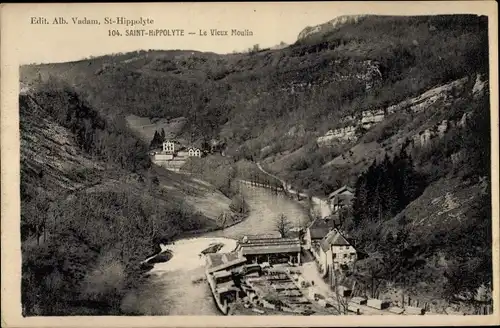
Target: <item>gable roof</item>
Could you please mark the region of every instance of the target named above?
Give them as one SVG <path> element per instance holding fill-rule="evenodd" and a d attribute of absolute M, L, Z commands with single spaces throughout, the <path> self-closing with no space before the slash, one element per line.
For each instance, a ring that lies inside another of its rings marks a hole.
<path fill-rule="evenodd" d="M 320 244 L 322 249 L 326 252 L 332 246 L 350 246 L 349 242 L 335 229 L 331 231 L 322 239 L 322 240 Z"/>
<path fill-rule="evenodd" d="M 232 266 L 240 264 L 246 262 L 246 258 L 243 256 L 240 257 L 238 253 L 232 252 L 234 253 L 215 253 L 207 254 L 207 272 L 214 272 L 222 270 Z"/>
<path fill-rule="evenodd" d="M 329 216 L 325 218 L 316 218 L 311 224 L 308 228 L 310 232 L 311 239 L 322 239 L 333 229 L 340 223 L 338 213 L 334 213 L 334 214 Z"/>
<path fill-rule="evenodd" d="M 338 189 L 331 193 L 330 193 L 328 197 L 331 198 L 346 191 L 352 193 L 350 194 L 354 194 L 355 190 L 352 188 L 348 186 L 344 185 L 344 186 Z"/>
<path fill-rule="evenodd" d="M 300 240 L 297 238 L 258 238 L 254 237 L 252 238 L 247 238 L 243 240 L 238 243 L 238 249 L 242 251 L 240 252 L 244 255 L 266 254 L 279 253 L 300 252 Z"/>

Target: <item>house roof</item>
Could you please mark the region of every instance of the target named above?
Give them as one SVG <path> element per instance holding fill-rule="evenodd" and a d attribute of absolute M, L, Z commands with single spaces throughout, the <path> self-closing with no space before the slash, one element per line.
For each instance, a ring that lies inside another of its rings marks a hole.
<path fill-rule="evenodd" d="M 314 220 L 308 228 L 310 232 L 311 239 L 321 239 L 325 237 L 330 231 L 340 224 L 339 220 L 338 213 L 332 215 L 325 218 L 318 218 Z"/>
<path fill-rule="evenodd" d="M 344 186 L 338 189 L 331 193 L 330 193 L 328 197 L 331 198 L 342 193 L 347 191 L 348 192 L 352 194 L 354 194 L 354 189 L 349 187 L 349 186 L 344 185 Z"/>
<path fill-rule="evenodd" d="M 234 265 L 242 264 L 246 262 L 246 258 L 243 256 L 240 257 L 238 253 L 235 252 L 231 253 L 217 253 L 207 254 L 207 272 L 214 272 L 218 271 L 223 270 Z"/>
<path fill-rule="evenodd" d="M 246 240 L 243 240 L 238 243 L 238 248 L 243 253 L 241 254 L 246 255 L 268 254 L 279 253 L 298 252 L 301 250 L 300 241 L 298 238 L 260 238 L 254 237 L 248 238 L 247 236 Z"/>
<path fill-rule="evenodd" d="M 326 252 L 332 246 L 348 246 L 350 245 L 348 241 L 335 229 L 335 230 L 330 231 L 322 240 L 320 244 L 322 249 Z"/>
<path fill-rule="evenodd" d="M 221 271 L 214 272 L 213 275 L 215 279 L 219 278 L 228 277 L 232 275 L 233 274 L 229 271 L 225 270 L 221 270 Z"/>
<path fill-rule="evenodd" d="M 338 194 L 335 198 L 337 203 L 348 203 L 353 201 L 354 195 L 352 194 Z"/>

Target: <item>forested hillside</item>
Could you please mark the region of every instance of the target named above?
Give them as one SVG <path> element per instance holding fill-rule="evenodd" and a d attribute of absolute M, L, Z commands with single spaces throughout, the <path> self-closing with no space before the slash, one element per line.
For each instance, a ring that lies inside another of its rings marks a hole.
<path fill-rule="evenodd" d="M 50 81 L 20 95 L 21 167 L 21 203 L 22 269 L 22 294 L 24 315 L 113 314 L 121 314 L 121 299 L 140 282 L 141 262 L 158 250 L 159 243 L 169 242 L 187 232 L 215 229 L 221 226 L 216 217 L 223 211 L 230 211 L 231 200 L 215 189 L 181 176 L 151 167 L 147 154 L 147 146 L 131 133 L 121 120 L 107 119 L 81 99 L 70 87 L 55 81 Z M 188 199 L 209 201 L 211 208 L 196 207 Z M 212 212 L 221 210 L 214 216 Z"/>
<path fill-rule="evenodd" d="M 289 182 L 295 190 L 305 191 L 312 195 L 324 196 L 346 183 L 356 188 L 356 200 L 352 214 L 344 221 L 344 228 L 359 241 L 359 247 L 380 261 L 371 263 L 386 280 L 407 288 L 418 285 L 434 296 L 451 299 L 462 293 L 474 293 L 478 286 L 491 282 L 491 206 L 488 29 L 487 17 L 470 15 L 403 17 L 361 16 L 305 29 L 296 43 L 281 49 L 222 55 L 189 51 L 144 51 L 93 58 L 71 63 L 34 65 L 21 67 L 21 80 L 31 85 L 43 83 L 56 76 L 72 86 L 96 112 L 83 110 L 77 115 L 66 109 L 75 106 L 72 94 L 42 94 L 39 100 L 58 99 L 65 105 L 58 109 L 47 109 L 57 122 L 75 134 L 79 146 L 97 161 L 113 162 L 124 170 L 135 171 L 147 170 L 148 163 L 142 155 L 150 142 L 141 141 L 126 127 L 125 117 L 132 115 L 147 119 L 182 119 L 183 125 L 175 136 L 200 142 L 215 140 L 227 145 L 226 158 L 216 155 L 188 163 L 189 169 L 197 172 L 230 195 L 227 179 L 237 173 L 226 168 L 248 167 L 248 163 L 260 161 L 265 168 Z M 367 288 L 374 288 L 373 280 L 364 282 Z M 218 172 L 210 181 L 207 172 Z M 40 170 L 30 175 L 41 177 Z M 191 222 L 201 225 L 202 219 Z"/>

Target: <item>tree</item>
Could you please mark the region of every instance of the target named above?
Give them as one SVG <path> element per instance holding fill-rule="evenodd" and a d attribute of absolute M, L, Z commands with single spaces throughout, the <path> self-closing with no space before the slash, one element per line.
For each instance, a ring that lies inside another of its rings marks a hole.
<path fill-rule="evenodd" d="M 280 234 L 282 238 L 286 238 L 289 234 L 291 227 L 292 229 L 292 224 L 288 218 L 283 214 L 280 214 L 276 221 L 275 225 L 276 229 Z"/>
<path fill-rule="evenodd" d="M 165 133 L 163 129 L 161 133 L 157 133 L 159 132 L 155 130 L 155 132 L 152 140 L 150 143 L 150 149 L 153 149 L 159 147 L 163 142 L 165 137 L 164 135 Z"/>

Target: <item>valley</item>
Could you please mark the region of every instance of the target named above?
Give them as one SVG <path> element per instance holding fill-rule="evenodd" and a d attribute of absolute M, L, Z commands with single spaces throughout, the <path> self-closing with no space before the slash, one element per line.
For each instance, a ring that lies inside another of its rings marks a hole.
<path fill-rule="evenodd" d="M 29 314 L 66 314 L 60 304 L 76 299 L 74 312 L 122 314 L 123 299 L 132 300 L 125 291 L 135 290 L 143 283 L 141 261 L 159 251 L 159 247 L 188 236 L 234 238 L 276 230 L 274 219 L 284 212 L 301 232 L 301 247 L 314 220 L 333 218 L 337 227 L 363 256 L 347 272 L 361 294 L 370 298 L 385 297 L 436 305 L 460 304 L 460 311 L 471 313 L 492 303 L 476 301 L 479 287 L 491 293 L 491 139 L 487 17 L 471 15 L 406 16 L 341 16 L 326 23 L 304 29 L 293 44 L 241 53 L 221 54 L 184 50 L 147 50 L 96 57 L 68 63 L 29 65 L 20 67 L 21 182 L 24 303 Z M 186 148 L 200 149 L 199 156 L 185 155 L 174 168 L 156 164 L 155 152 L 164 153 L 163 143 L 174 141 Z M 344 207 L 332 203 L 338 190 L 352 190 L 352 203 Z M 249 185 L 240 185 L 239 180 L 271 186 L 269 190 L 252 194 Z M 167 314 L 166 307 L 155 310 L 128 306 L 128 312 Z M 192 287 L 193 297 L 207 298 L 206 290 Z M 104 302 L 103 310 L 84 306 L 89 302 Z M 183 313 L 182 302 L 171 307 Z M 284 188 L 288 196 L 278 195 L 278 188 Z M 40 298 L 33 297 L 33 290 L 39 291 Z M 203 311 L 213 311 L 202 302 Z M 38 286 L 40 279 L 51 284 Z M 50 290 L 59 290 L 53 299 Z"/>

